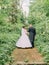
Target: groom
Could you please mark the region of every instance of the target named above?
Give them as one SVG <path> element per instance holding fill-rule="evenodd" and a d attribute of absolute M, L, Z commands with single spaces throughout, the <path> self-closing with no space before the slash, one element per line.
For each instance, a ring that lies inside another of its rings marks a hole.
<path fill-rule="evenodd" d="M 32 45 L 32 48 L 34 48 L 34 43 L 36 32 L 35 28 L 32 27 L 32 25 L 31 23 L 28 30 L 29 34 L 29 38 Z"/>

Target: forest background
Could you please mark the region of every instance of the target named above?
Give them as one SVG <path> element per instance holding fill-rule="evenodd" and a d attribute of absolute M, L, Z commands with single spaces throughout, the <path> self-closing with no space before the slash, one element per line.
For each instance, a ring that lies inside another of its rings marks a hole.
<path fill-rule="evenodd" d="M 23 14 L 22 7 L 21 6 L 23 5 L 20 5 L 20 0 L 0 0 L 0 65 L 4 65 L 9 62 L 12 62 L 13 57 L 12 59 L 11 55 L 12 51 L 16 48 L 15 43 L 16 45 L 16 42 L 20 36 L 21 34 L 21 29 L 24 24 L 27 28 L 30 23 L 33 24 L 33 25 L 36 29 L 36 33 L 35 46 L 43 56 L 44 57 L 44 61 L 49 62 L 49 0 L 33 0 L 35 1 L 31 0 L 30 0 L 29 11 L 29 13 L 27 17 Z M 26 12 L 25 13 L 26 15 Z"/>

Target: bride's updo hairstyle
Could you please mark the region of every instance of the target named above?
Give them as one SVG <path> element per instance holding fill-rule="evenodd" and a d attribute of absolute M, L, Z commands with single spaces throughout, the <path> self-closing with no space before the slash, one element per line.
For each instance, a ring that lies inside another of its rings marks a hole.
<path fill-rule="evenodd" d="M 22 26 L 22 28 L 25 28 L 25 26 Z"/>

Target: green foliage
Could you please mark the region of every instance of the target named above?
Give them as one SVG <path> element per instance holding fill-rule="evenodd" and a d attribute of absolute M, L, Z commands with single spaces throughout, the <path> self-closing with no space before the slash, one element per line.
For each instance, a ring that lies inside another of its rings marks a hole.
<path fill-rule="evenodd" d="M 31 0 L 30 3 L 30 11 L 28 19 L 29 23 L 32 23 L 33 25 L 36 29 L 36 34 L 37 32 L 36 37 L 35 44 L 36 46 L 43 55 L 44 56 L 44 60 L 48 62 L 49 60 L 48 55 L 49 57 L 49 50 L 48 52 L 49 48 L 48 45 L 49 47 L 49 0 L 36 0 L 33 2 L 32 3 L 33 0 Z"/>
<path fill-rule="evenodd" d="M 4 63 L 5 64 L 7 62 L 9 62 L 10 56 L 12 52 L 15 47 L 16 41 L 19 37 L 19 35 L 15 33 L 4 33 L 0 34 L 0 64 Z"/>
<path fill-rule="evenodd" d="M 0 65 L 6 65 L 7 62 L 10 62 L 11 63 L 13 59 L 12 59 L 11 55 L 12 51 L 16 48 L 16 44 L 15 46 L 17 40 L 19 37 L 21 33 L 20 30 L 21 32 L 21 28 L 23 24 L 22 25 L 21 20 L 22 14 L 20 13 L 22 13 L 20 8 L 19 1 L 20 0 L 0 0 Z M 19 8 L 18 9 L 18 7 L 19 7 Z"/>
<path fill-rule="evenodd" d="M 5 65 L 6 62 L 10 62 L 10 57 L 13 50 L 14 48 L 15 50 L 16 45 L 15 45 L 18 38 L 19 38 L 20 34 L 20 32 L 22 25 L 21 23 L 17 24 L 13 24 L 9 23 L 8 24 L 6 23 L 5 25 L 4 23 L 6 22 L 3 22 L 2 26 L 1 24 L 0 27 L 0 65 Z M 3 23 L 4 25 L 3 27 Z M 19 28 L 19 26 L 20 26 L 20 27 Z"/>

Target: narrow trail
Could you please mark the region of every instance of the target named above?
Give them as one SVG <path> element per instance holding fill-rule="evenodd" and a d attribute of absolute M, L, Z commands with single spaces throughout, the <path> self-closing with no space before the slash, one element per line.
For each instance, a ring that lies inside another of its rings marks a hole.
<path fill-rule="evenodd" d="M 37 64 L 35 63 L 40 64 L 42 63 L 43 64 L 44 63 L 42 55 L 38 52 L 37 48 L 29 49 L 21 49 L 17 48 L 13 51 L 12 55 L 14 59 L 14 64 L 16 65 L 16 63 L 22 64 L 20 63 L 25 62 L 31 64 L 29 63 Z"/>

